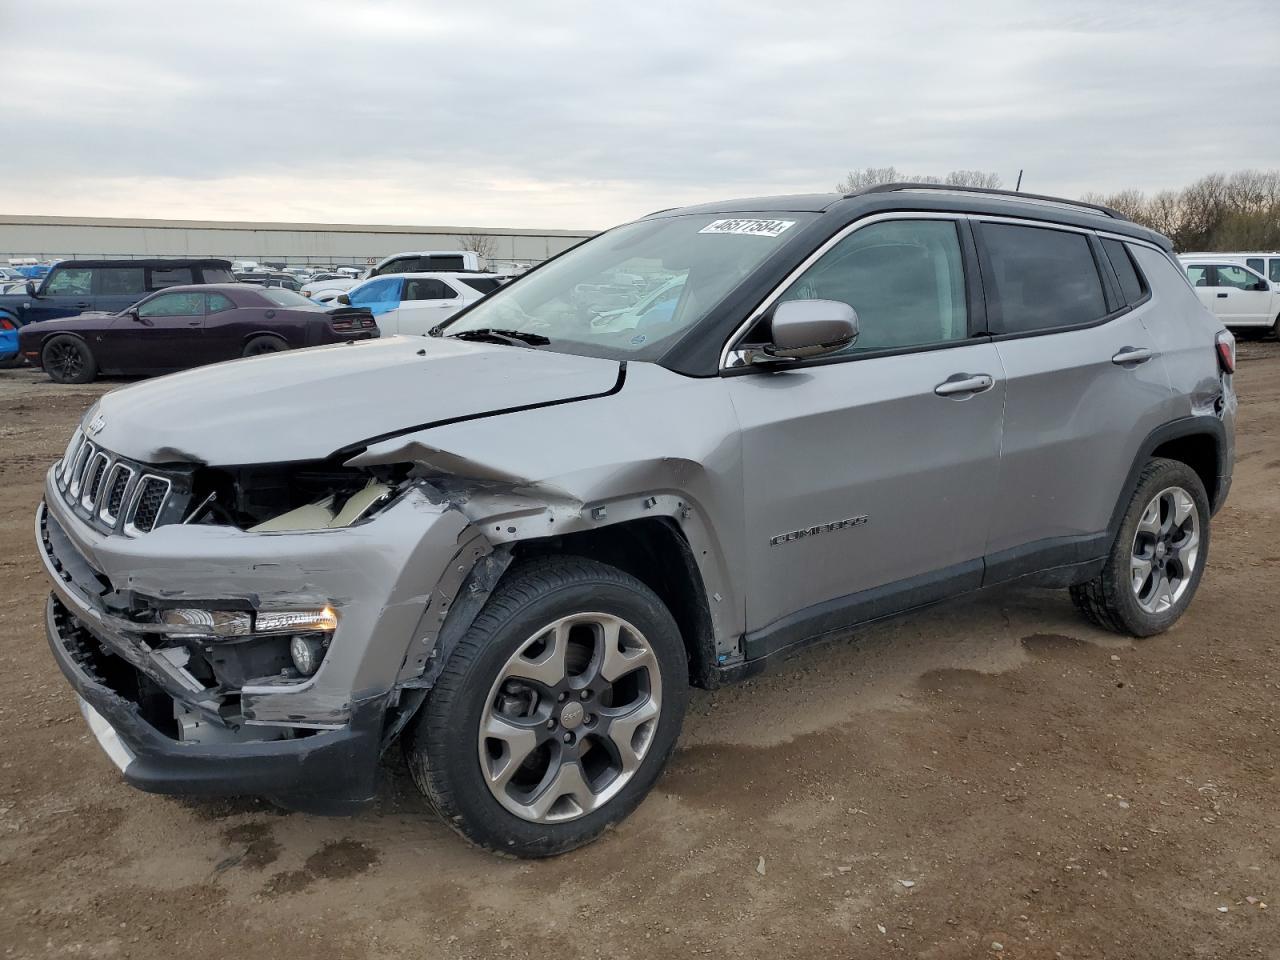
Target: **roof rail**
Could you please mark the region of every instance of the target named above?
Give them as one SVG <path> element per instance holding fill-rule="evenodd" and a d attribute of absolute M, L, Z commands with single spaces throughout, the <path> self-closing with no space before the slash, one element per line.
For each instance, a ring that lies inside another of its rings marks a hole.
<path fill-rule="evenodd" d="M 870 194 L 918 190 L 932 190 L 942 192 L 996 196 L 1006 198 L 1084 208 L 1100 213 L 1115 219 L 1129 221 L 1128 217 L 1114 209 L 1103 205 L 1051 196 L 1000 189 L 917 182 L 896 182 L 875 185 L 845 195 L 845 198 Z"/>

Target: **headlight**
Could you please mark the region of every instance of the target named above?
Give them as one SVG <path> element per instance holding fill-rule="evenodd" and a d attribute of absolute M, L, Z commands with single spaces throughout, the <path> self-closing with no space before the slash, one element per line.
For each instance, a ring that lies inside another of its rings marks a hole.
<path fill-rule="evenodd" d="M 280 611 L 262 611 L 255 613 L 240 611 L 222 611 L 193 608 L 180 608 L 161 611 L 160 622 L 175 628 L 173 633 L 199 636 L 240 637 L 252 634 L 268 634 L 335 631 L 337 624 L 337 613 L 332 607 L 326 606 L 319 609 Z"/>

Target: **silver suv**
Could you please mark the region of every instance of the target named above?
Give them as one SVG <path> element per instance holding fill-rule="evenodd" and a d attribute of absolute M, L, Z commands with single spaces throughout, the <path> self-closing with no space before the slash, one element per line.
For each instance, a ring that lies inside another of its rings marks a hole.
<path fill-rule="evenodd" d="M 108 393 L 92 408 L 48 476 L 36 532 L 53 589 L 46 613 L 50 645 L 101 745 L 133 785 L 158 793 L 262 795 L 297 809 L 347 811 L 374 796 L 380 754 L 400 740 L 414 779 L 445 821 L 478 846 L 518 856 L 550 856 L 589 841 L 632 811 L 656 781 L 678 738 L 690 684 L 711 687 L 748 676 L 810 643 L 857 625 L 1009 580 L 1068 588 L 1086 618 L 1136 637 L 1167 630 L 1190 604 L 1208 559 L 1211 516 L 1227 497 L 1233 460 L 1234 340 L 1198 301 L 1165 239 L 1103 208 L 1027 195 L 898 184 L 853 194 L 765 198 L 662 211 L 593 238 L 487 297 L 422 337 L 393 337 L 220 364 Z"/>

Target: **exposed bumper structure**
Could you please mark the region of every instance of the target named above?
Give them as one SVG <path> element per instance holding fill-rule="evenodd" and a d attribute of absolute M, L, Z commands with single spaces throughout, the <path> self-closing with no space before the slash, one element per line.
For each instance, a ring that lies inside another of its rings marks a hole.
<path fill-rule="evenodd" d="M 197 795 L 259 795 L 293 808 L 326 813 L 345 813 L 374 796 L 377 766 L 388 723 L 395 722 L 401 687 L 422 675 L 460 576 L 489 548 L 459 512 L 415 489 L 362 526 L 308 533 L 251 534 L 233 528 L 172 524 L 137 538 L 105 535 L 84 521 L 60 495 L 51 470 L 36 525 L 37 543 L 53 589 L 46 612 L 47 635 L 56 661 L 79 696 L 89 728 L 128 782 L 150 792 Z M 303 607 L 331 603 L 340 616 L 319 669 L 309 678 L 259 670 L 266 649 L 283 639 L 258 636 L 233 639 L 170 635 L 153 611 L 164 606 L 230 607 L 258 611 Z"/>
<path fill-rule="evenodd" d="M 373 797 L 386 697 L 354 705 L 350 722 L 345 727 L 300 738 L 222 744 L 183 742 L 163 734 L 144 718 L 139 703 L 120 694 L 94 676 L 84 664 L 87 644 L 95 642 L 56 597 L 50 596 L 46 611 L 46 630 L 55 660 L 81 699 L 81 711 L 100 746 L 131 785 L 149 792 L 198 796 L 260 795 L 289 808 L 328 814 L 351 813 Z"/>

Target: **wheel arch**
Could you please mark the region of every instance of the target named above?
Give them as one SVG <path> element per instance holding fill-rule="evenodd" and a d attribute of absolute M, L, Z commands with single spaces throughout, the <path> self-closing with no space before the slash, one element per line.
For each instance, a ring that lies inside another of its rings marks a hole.
<path fill-rule="evenodd" d="M 1118 499 L 1108 528 L 1111 535 L 1115 535 L 1123 519 L 1124 512 L 1137 486 L 1142 469 L 1152 458 L 1167 458 L 1187 464 L 1200 477 L 1209 498 L 1211 513 L 1216 512 L 1224 500 L 1229 484 L 1231 466 L 1228 462 L 1228 443 L 1225 426 L 1221 420 L 1211 415 L 1198 415 L 1169 422 L 1152 431 L 1142 443 L 1132 464 L 1121 495 Z"/>
<path fill-rule="evenodd" d="M 715 634 L 703 579 L 690 543 L 675 521 L 667 516 L 624 521 L 595 529 L 583 530 L 557 536 L 521 541 L 513 544 L 512 559 L 562 555 L 583 557 L 616 567 L 633 576 L 654 591 L 667 607 L 679 627 L 686 652 L 691 683 L 704 687 L 715 686 L 717 658 Z"/>

